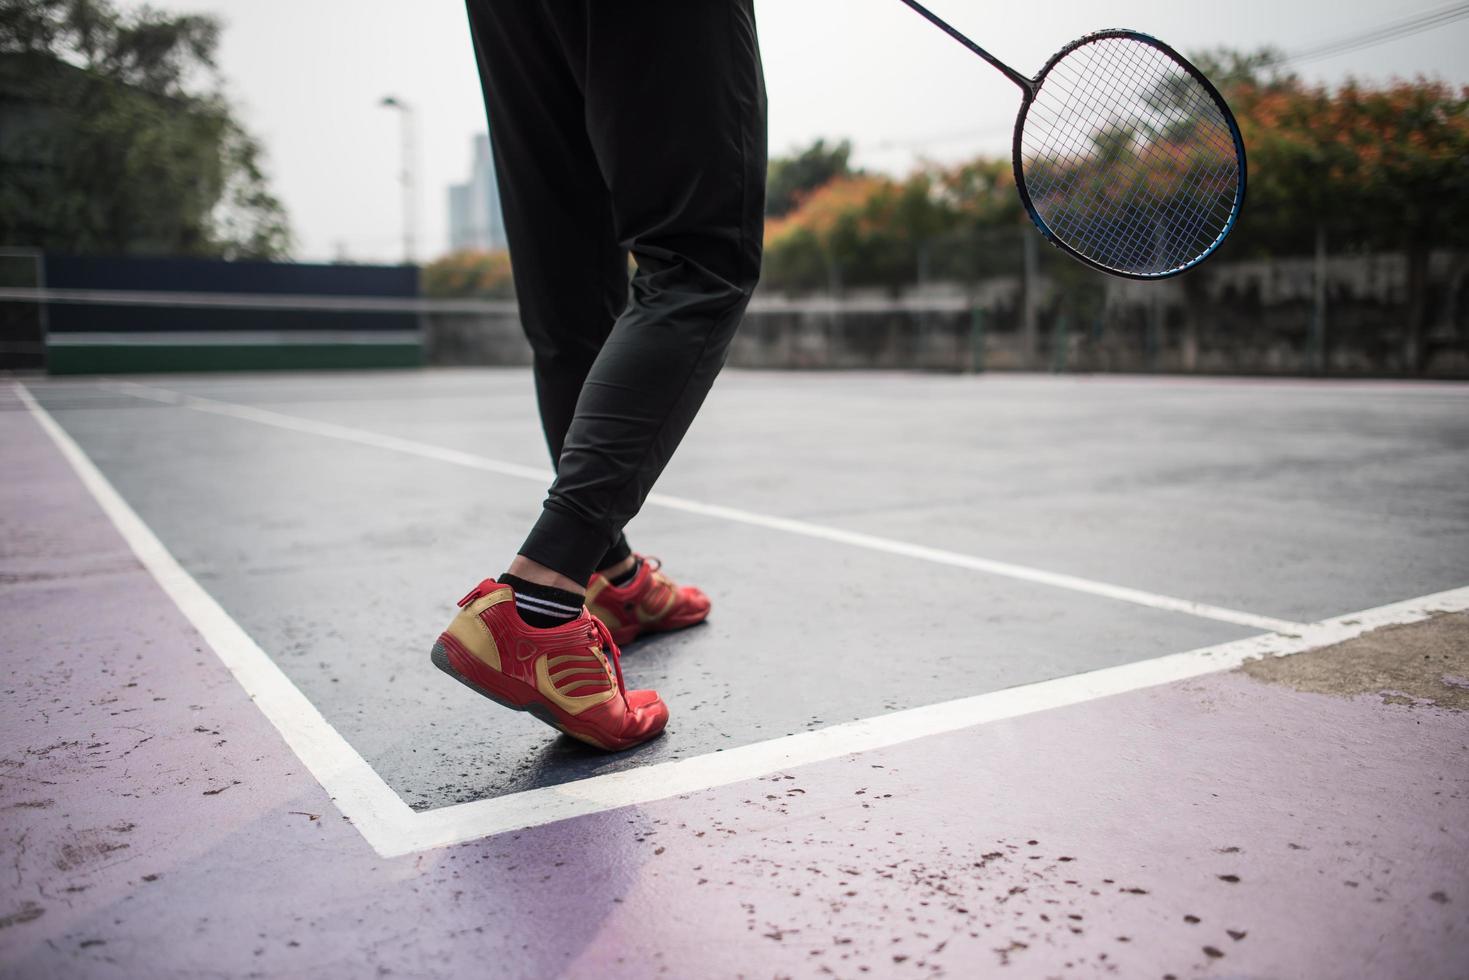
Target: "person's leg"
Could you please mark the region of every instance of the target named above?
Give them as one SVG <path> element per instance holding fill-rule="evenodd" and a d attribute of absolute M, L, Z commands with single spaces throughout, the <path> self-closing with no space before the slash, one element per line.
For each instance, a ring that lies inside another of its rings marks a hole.
<path fill-rule="evenodd" d="M 585 130 L 584 72 L 568 64 L 562 41 L 574 32 L 574 25 L 535 4 L 511 8 L 499 3 L 471 0 L 468 7 L 489 118 L 492 144 L 523 327 L 533 352 L 533 374 L 541 423 L 553 466 L 557 466 L 579 395 L 591 365 L 628 301 L 628 251 L 617 243 L 610 199 Z M 619 573 L 631 559 L 631 550 L 621 535 L 596 564 L 596 570 Z"/>
<path fill-rule="evenodd" d="M 765 168 L 764 94 L 751 0 L 715 4 L 665 0 L 610 4 L 595 0 L 469 0 L 494 127 L 503 118 L 496 149 L 509 181 L 531 188 L 531 197 L 506 208 L 508 220 L 530 236 L 544 208 L 553 229 L 592 236 L 610 213 L 615 247 L 631 249 L 638 263 L 629 302 L 586 372 L 543 512 L 505 577 L 485 580 L 460 601 L 461 613 L 440 636 L 431 656 L 439 668 L 502 704 L 529 711 L 563 731 L 603 748 L 626 748 L 656 736 L 666 725 L 668 711 L 654 691 L 626 691 L 609 626 L 580 605 L 583 584 L 643 501 L 707 394 L 758 277 Z M 590 145 L 610 211 L 566 220 L 557 211 L 594 204 L 583 151 Z M 530 284 L 517 271 L 517 288 L 554 290 L 577 286 L 578 266 L 567 265 Z M 537 630 L 525 620 L 537 604 L 575 609 L 565 624 Z M 513 176 L 541 163 L 557 176 L 538 184 Z M 579 137 L 567 113 L 581 92 L 585 128 Z M 585 242 L 569 241 L 567 254 L 586 252 Z M 526 606 L 518 585 L 531 586 Z M 559 162 L 538 155 L 565 153 Z"/>
<path fill-rule="evenodd" d="M 586 133 L 582 74 L 567 49 L 586 33 L 584 0 L 469 0 L 468 9 L 484 83 L 524 323 L 535 352 L 537 389 L 550 443 L 568 423 L 557 416 L 581 385 L 626 297 L 625 258 L 614 234 L 610 198 Z M 434 643 L 431 659 L 437 667 L 481 694 L 511 708 L 528 711 L 563 732 L 604 749 L 626 749 L 658 735 L 667 723 L 667 710 L 655 692 L 626 689 L 617 647 L 607 627 L 585 609 L 580 595 L 590 571 L 574 579 L 542 566 L 534 579 L 505 575 L 483 581 L 459 602 L 460 612 Z M 564 583 L 566 592 L 547 587 Z"/>
<path fill-rule="evenodd" d="M 693 419 L 720 368 L 759 273 L 765 174 L 765 97 L 751 0 L 715 3 L 660 0 L 608 5 L 590 0 L 582 56 L 587 131 L 610 201 L 617 240 L 637 261 L 629 302 L 591 365 L 578 399 L 543 513 L 522 547 L 519 559 L 583 582 L 640 506 Z"/>

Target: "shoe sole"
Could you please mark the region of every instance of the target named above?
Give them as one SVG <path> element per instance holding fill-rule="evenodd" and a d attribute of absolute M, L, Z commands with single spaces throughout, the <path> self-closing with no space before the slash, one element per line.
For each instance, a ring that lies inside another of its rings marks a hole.
<path fill-rule="evenodd" d="M 473 679 L 455 667 L 450 650 L 442 637 L 433 646 L 430 659 L 434 666 L 478 694 L 506 708 L 526 713 L 569 737 L 604 751 L 620 751 L 642 743 L 638 742 L 614 745 L 607 744 L 593 736 L 579 732 L 566 725 L 545 705 L 536 700 L 532 689 L 510 678 L 505 678 L 506 682 L 524 689 L 530 696 L 520 703 L 505 694 L 499 693 Z"/>

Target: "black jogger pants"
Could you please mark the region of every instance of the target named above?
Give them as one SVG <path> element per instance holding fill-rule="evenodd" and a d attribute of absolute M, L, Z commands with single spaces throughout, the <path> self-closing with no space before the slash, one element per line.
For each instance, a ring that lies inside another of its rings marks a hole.
<path fill-rule="evenodd" d="M 751 0 L 468 0 L 523 327 L 532 345 L 538 405 L 557 473 L 542 512 L 520 553 L 581 583 L 586 580 L 638 510 L 679 443 L 714 381 L 759 275 L 766 166 L 766 101 Z M 628 252 L 637 264 L 629 289 Z"/>

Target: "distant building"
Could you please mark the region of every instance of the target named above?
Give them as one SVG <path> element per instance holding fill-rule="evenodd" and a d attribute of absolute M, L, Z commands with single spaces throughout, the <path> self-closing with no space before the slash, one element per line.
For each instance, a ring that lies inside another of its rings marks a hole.
<path fill-rule="evenodd" d="M 489 138 L 486 134 L 478 134 L 472 141 L 473 156 L 469 179 L 466 183 L 453 185 L 448 188 L 449 243 L 451 250 L 502 250 L 508 247 Z"/>

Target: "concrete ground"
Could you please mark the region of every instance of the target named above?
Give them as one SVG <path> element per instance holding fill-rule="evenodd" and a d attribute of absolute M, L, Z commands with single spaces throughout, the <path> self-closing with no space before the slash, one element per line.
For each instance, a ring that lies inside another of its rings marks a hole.
<path fill-rule="evenodd" d="M 490 961 L 508 976 L 1054 976 L 1469 977 L 1469 385 L 726 373 L 629 538 L 716 601 L 709 624 L 627 649 L 629 681 L 660 689 L 674 711 L 667 737 L 620 757 L 595 754 L 455 686 L 427 664 L 427 648 L 469 586 L 502 569 L 539 506 L 546 469 L 527 373 L 509 370 L 50 381 L 0 386 L 0 604 L 7 675 L 0 729 L 0 833 L 12 871 L 0 896 L 0 971 L 13 976 L 478 975 Z"/>

